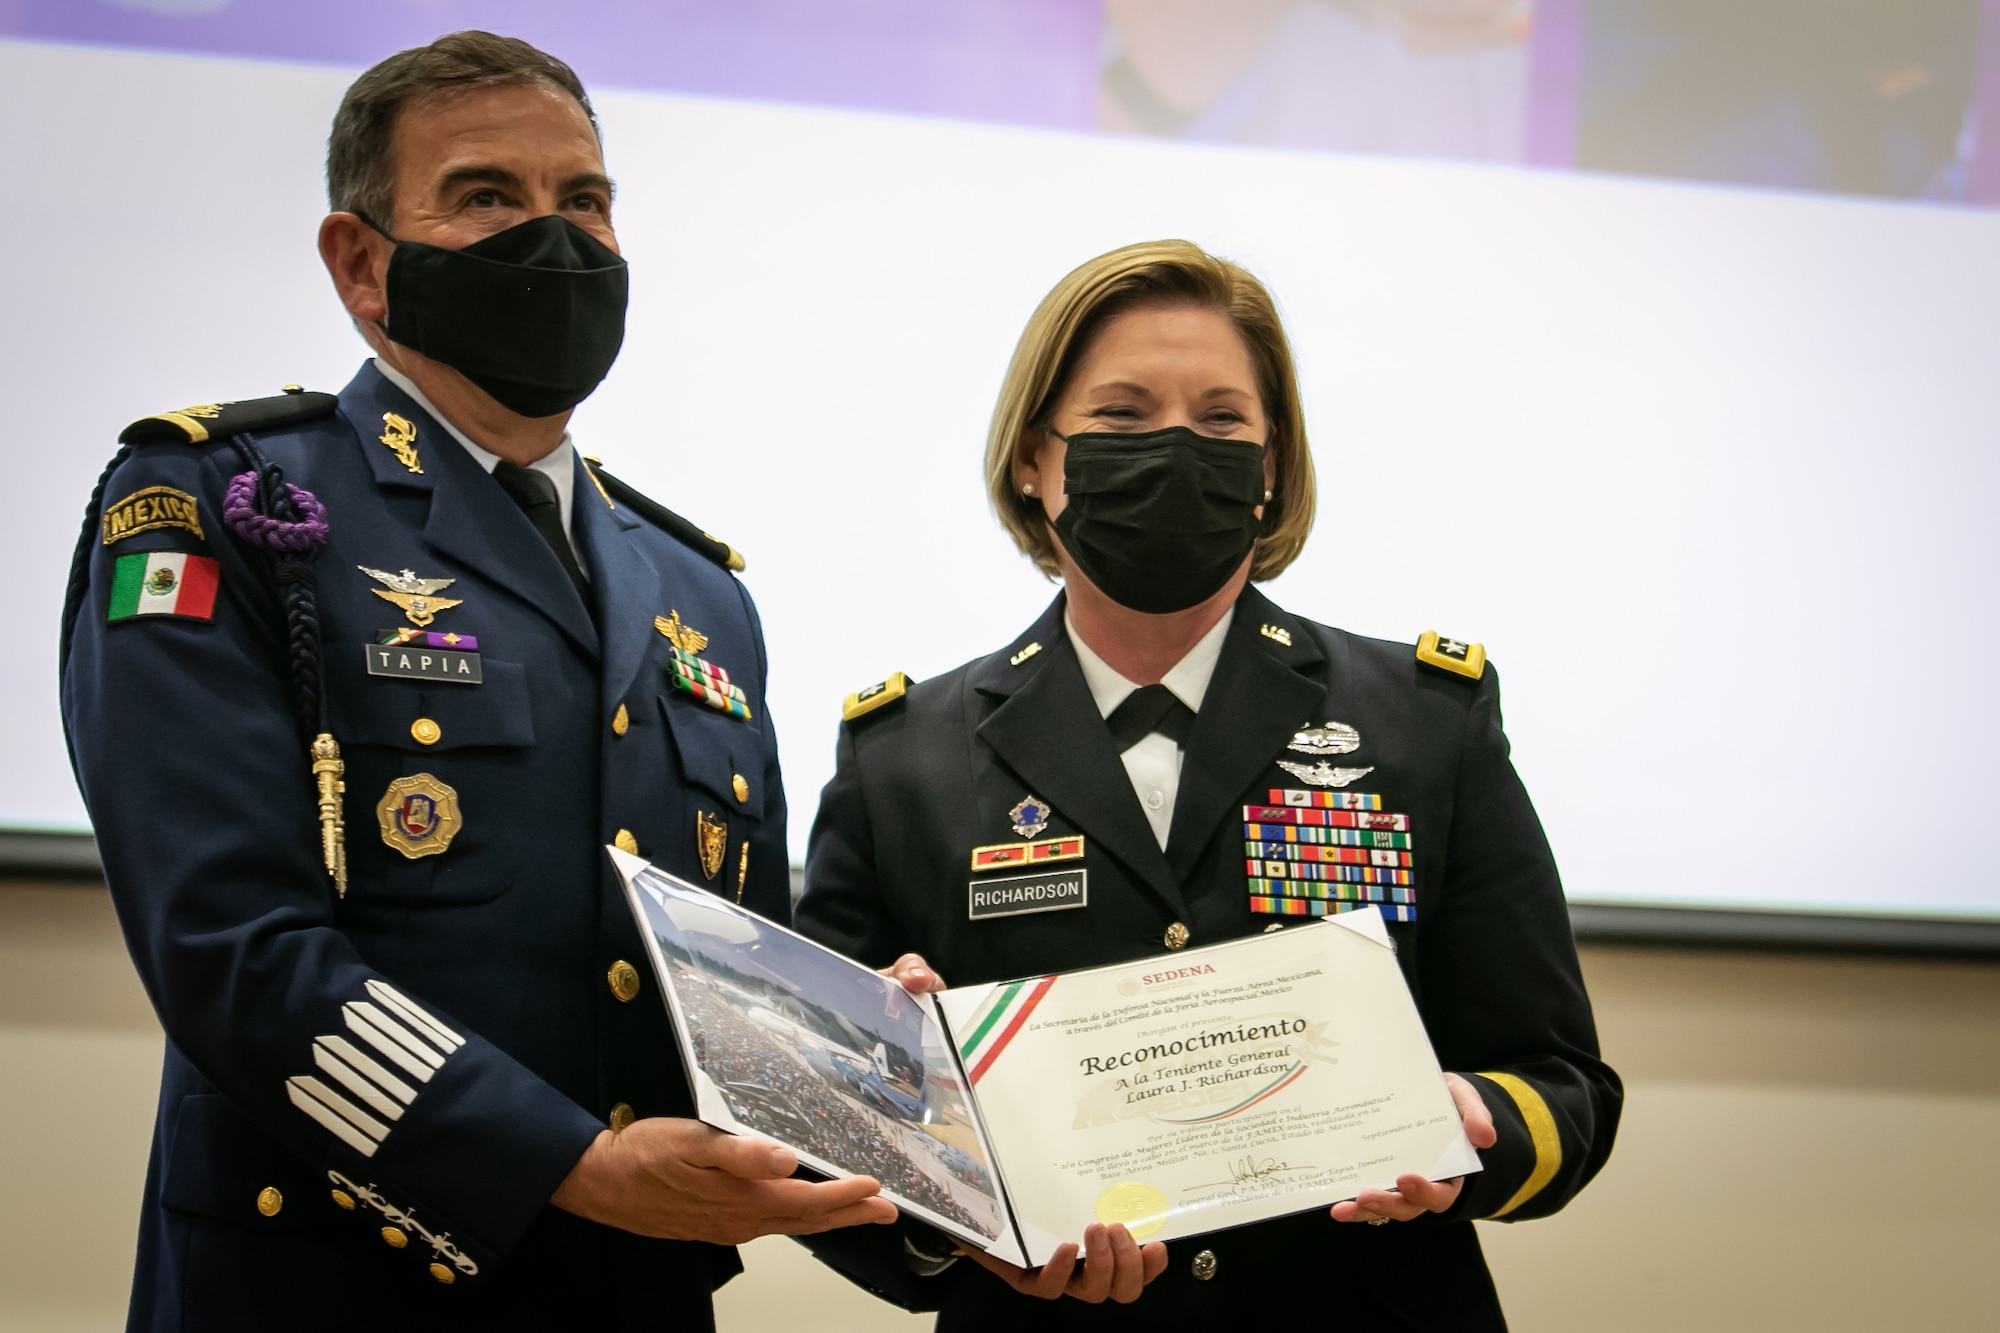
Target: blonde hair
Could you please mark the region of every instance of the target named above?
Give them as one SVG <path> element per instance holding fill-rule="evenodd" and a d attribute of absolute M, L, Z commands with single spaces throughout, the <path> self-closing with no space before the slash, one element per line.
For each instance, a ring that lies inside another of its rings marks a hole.
<path fill-rule="evenodd" d="M 1022 552 L 1052 578 L 1058 571 L 1052 539 L 1040 502 L 1018 493 L 1012 471 L 1035 429 L 1047 424 L 1057 399 L 1098 330 L 1114 316 L 1150 304 L 1195 304 L 1227 313 L 1244 340 L 1251 357 L 1269 427 L 1268 450 L 1275 463 L 1275 479 L 1253 556 L 1251 578 L 1259 582 L 1276 577 L 1300 554 L 1315 518 L 1316 488 L 1291 349 L 1269 290 L 1245 269 L 1183 240 L 1162 240 L 1126 246 L 1085 262 L 1065 276 L 1036 308 L 1017 344 L 992 415 L 984 462 L 989 499 L 1000 522 Z"/>

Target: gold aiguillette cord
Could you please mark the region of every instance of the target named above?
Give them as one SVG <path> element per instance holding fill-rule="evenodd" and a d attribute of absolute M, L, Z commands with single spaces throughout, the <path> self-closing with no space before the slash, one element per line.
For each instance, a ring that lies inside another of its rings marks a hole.
<path fill-rule="evenodd" d="M 331 734 L 322 732 L 316 736 L 311 746 L 312 770 L 317 790 L 324 863 L 335 883 L 338 896 L 343 898 L 347 889 L 343 820 L 344 766 L 337 741 Z"/>

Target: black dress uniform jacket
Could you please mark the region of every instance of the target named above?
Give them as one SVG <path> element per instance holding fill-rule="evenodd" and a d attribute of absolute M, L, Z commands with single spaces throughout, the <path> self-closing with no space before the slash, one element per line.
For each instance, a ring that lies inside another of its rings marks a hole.
<path fill-rule="evenodd" d="M 1047 1327 L 1227 1327 L 1316 1307 L 1327 1319 L 1373 1318 L 1372 1327 L 1460 1331 L 1504 1326 L 1470 1219 L 1539 1217 L 1559 1209 L 1598 1172 L 1611 1147 L 1622 1094 L 1616 1075 L 1601 1061 L 1555 865 L 1534 810 L 1509 761 L 1494 672 L 1476 681 L 1416 662 L 1410 646 L 1367 639 L 1293 617 L 1252 588 L 1242 594 L 1185 751 L 1167 849 L 1160 850 L 1064 632 L 1062 597 L 1018 640 L 842 727 L 837 766 L 815 821 L 798 924 L 806 934 L 875 966 L 918 951 L 953 985 L 1085 968 L 1170 952 L 1169 930 L 1201 946 L 1261 932 L 1280 919 L 1249 911 L 1242 807 L 1302 783 L 1276 766 L 1297 729 L 1338 720 L 1359 730 L 1361 747 L 1338 762 L 1374 770 L 1353 786 L 1412 818 L 1416 920 L 1387 926 L 1443 1067 L 1467 1075 L 1492 1111 L 1499 1137 L 1449 1213 L 1381 1226 L 1334 1223 L 1322 1210 L 1172 1243 L 1168 1270 L 1130 1307 L 1022 1298 L 967 1260 L 922 1280 L 883 1235 L 840 1234 L 813 1242 L 816 1252 L 857 1281 L 910 1308 L 941 1308 L 940 1329 Z M 1008 811 L 1030 793 L 1053 807 L 1044 837 L 1084 835 L 1088 906 L 973 921 L 967 918 L 970 849 L 1015 840 Z"/>
<path fill-rule="evenodd" d="M 228 440 L 140 446 L 107 481 L 105 511 L 154 486 L 194 497 L 195 517 L 96 546 L 61 685 L 65 722 L 121 925 L 168 1039 L 131 1308 L 132 1329 L 707 1327 L 710 1290 L 741 1269 L 733 1249 L 640 1239 L 552 1209 L 548 1199 L 620 1102 L 640 1117 L 693 1113 L 666 1016 L 604 846 L 624 832 L 657 864 L 778 918 L 788 908 L 783 795 L 765 695 L 762 632 L 748 593 L 723 568 L 604 496 L 578 462 L 572 520 L 590 578 L 590 608 L 524 514 L 458 442 L 370 363 L 323 416 L 258 436 L 263 452 L 324 504 L 331 535 L 316 564 L 328 718 L 345 756 L 348 892 L 338 899 L 322 862 L 314 785 L 293 705 L 285 614 L 264 558 L 223 525 L 225 487 L 245 466 Z M 452 581 L 428 631 L 477 637 L 483 684 L 371 676 L 363 656 L 382 629 L 409 624 L 359 566 Z M 212 557 L 219 581 L 211 618 L 109 617 L 115 559 L 149 549 Z M 444 853 L 410 859 L 384 841 L 376 808 L 392 781 L 421 774 L 456 790 L 461 823 Z M 655 616 L 673 616 L 708 635 L 704 659 L 729 671 L 748 697 L 748 722 L 669 689 Z M 696 849 L 698 816 L 727 826 L 722 873 L 706 878 Z M 417 471 L 399 458 L 385 413 L 414 424 Z M 305 1080 L 343 1100 L 358 1114 L 330 1113 Z"/>

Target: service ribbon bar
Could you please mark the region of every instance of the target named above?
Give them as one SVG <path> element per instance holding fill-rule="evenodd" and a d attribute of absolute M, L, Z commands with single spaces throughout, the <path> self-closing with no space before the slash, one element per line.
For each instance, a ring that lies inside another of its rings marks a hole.
<path fill-rule="evenodd" d="M 727 686 L 731 683 L 727 672 L 702 658 L 679 648 L 670 646 L 669 651 L 672 660 L 680 666 L 695 674 L 713 677 L 723 686 Z"/>
<path fill-rule="evenodd" d="M 1369 904 L 1284 898 L 1262 897 L 1254 895 L 1250 899 L 1252 911 L 1260 914 L 1303 916 L 1325 916 L 1356 910 Z M 1416 919 L 1414 907 L 1392 904 L 1375 904 L 1385 921 L 1412 922 Z"/>
<path fill-rule="evenodd" d="M 1366 904 L 1415 906 L 1415 897 L 1411 888 L 1374 884 L 1322 883 L 1257 878 L 1253 877 L 1248 882 L 1252 897 L 1271 897 Z"/>
<path fill-rule="evenodd" d="M 1348 847 L 1329 847 L 1278 842 L 1246 841 L 1245 856 L 1260 860 L 1280 860 L 1390 867 L 1410 867 L 1413 863 L 1412 852 Z"/>
<path fill-rule="evenodd" d="M 1245 839 L 1267 843 L 1287 843 L 1349 847 L 1408 850 L 1413 846 L 1411 834 L 1342 828 L 1303 827 L 1291 824 L 1245 823 Z"/>
<path fill-rule="evenodd" d="M 1378 794 L 1325 790 L 1269 789 L 1268 798 L 1273 806 L 1342 810 L 1378 811 L 1382 809 L 1382 799 Z"/>
<path fill-rule="evenodd" d="M 410 627 L 377 630 L 376 645 L 381 646 L 401 646 L 412 645 L 437 649 L 473 652 L 478 650 L 479 644 L 476 636 L 466 634 L 429 632 Z"/>
<path fill-rule="evenodd" d="M 1274 880 L 1285 880 L 1407 886 L 1412 883 L 1412 871 L 1405 869 L 1369 866 L 1309 864 L 1270 860 L 1246 860 L 1246 875 Z"/>
<path fill-rule="evenodd" d="M 1307 808 L 1295 808 L 1264 806 L 1244 806 L 1245 823 L 1287 824 L 1335 828 L 1348 828 L 1400 832 L 1408 832 L 1411 826 L 1409 816 L 1404 814 Z"/>
<path fill-rule="evenodd" d="M 676 663 L 668 678 L 671 687 L 689 694 L 717 710 L 744 721 L 750 720 L 751 713 L 740 691 L 732 686 L 720 687 L 709 681 L 699 680 Z"/>
<path fill-rule="evenodd" d="M 1085 839 L 1079 835 L 1028 842 L 992 845 L 973 848 L 971 855 L 971 870 L 978 871 L 1081 859 L 1084 855 Z"/>

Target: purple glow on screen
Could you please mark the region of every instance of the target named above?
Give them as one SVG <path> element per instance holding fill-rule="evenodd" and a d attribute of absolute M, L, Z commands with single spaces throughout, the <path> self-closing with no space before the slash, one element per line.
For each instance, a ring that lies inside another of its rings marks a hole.
<path fill-rule="evenodd" d="M 27 38 L 361 67 L 449 31 L 478 27 L 522 37 L 570 62 L 587 84 L 1082 129 L 1093 123 L 1099 59 L 1101 0 L 596 0 L 561 5 L 532 0 L 90 0 L 0 0 L 0 33 Z"/>

